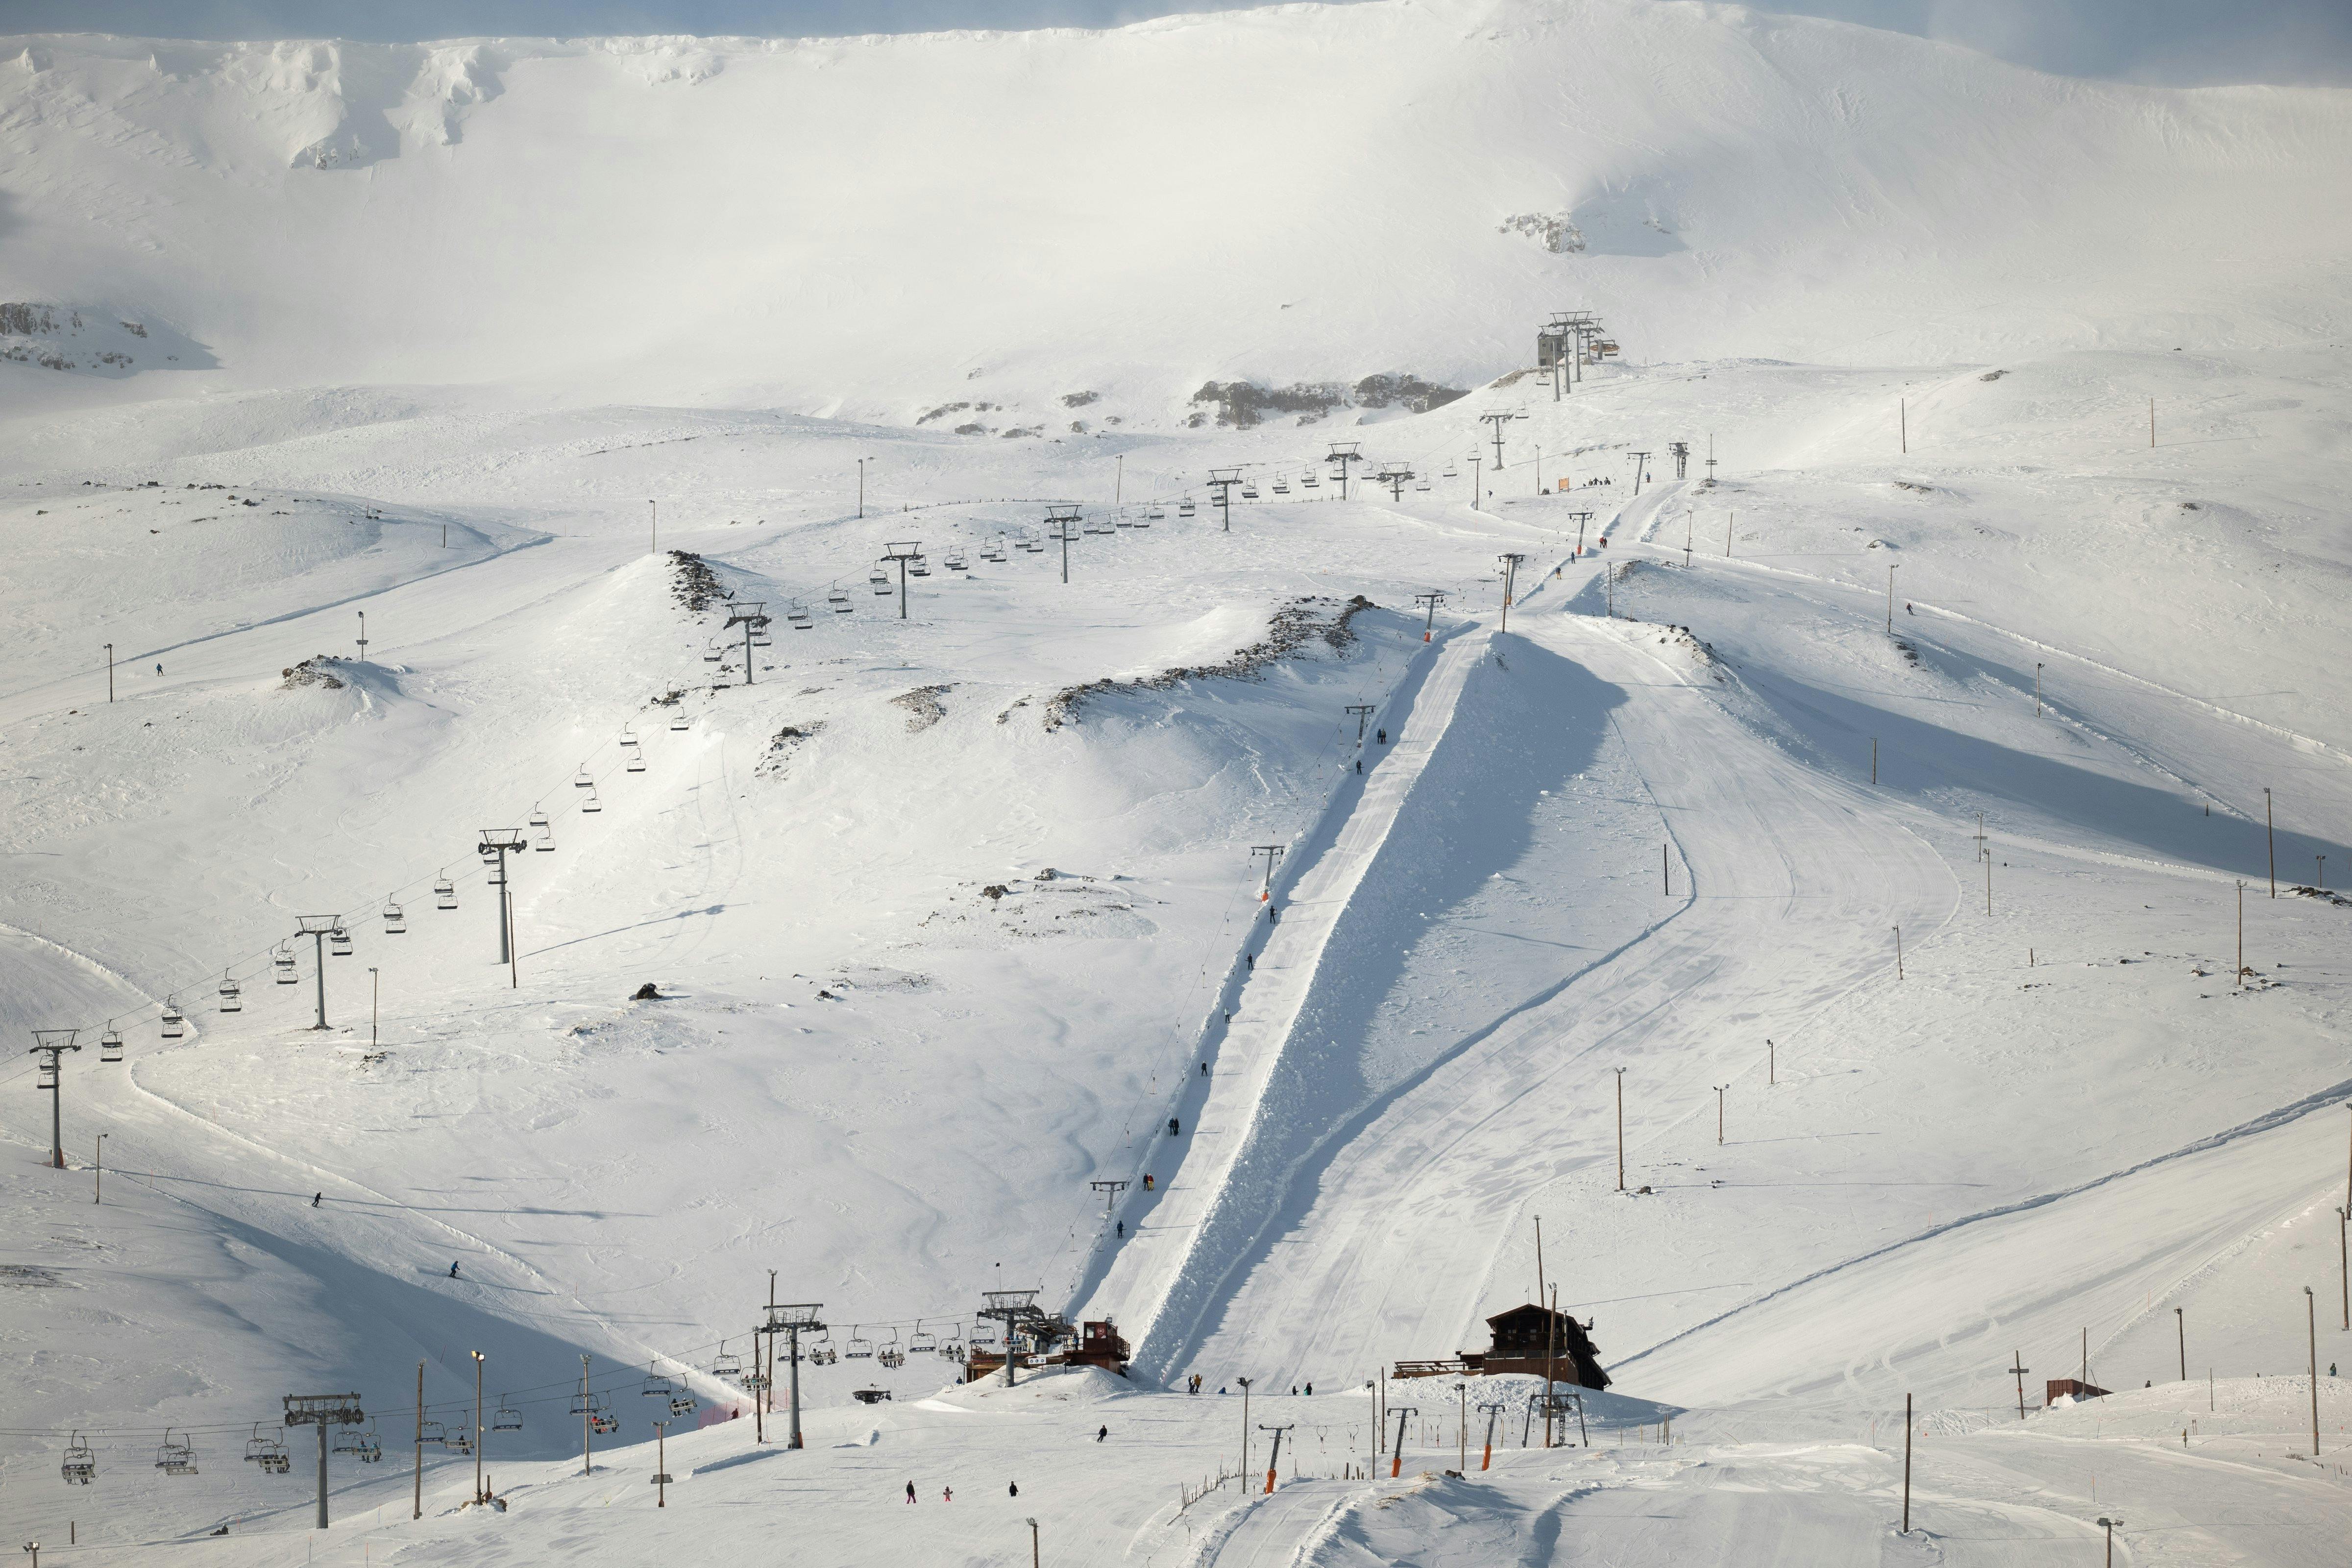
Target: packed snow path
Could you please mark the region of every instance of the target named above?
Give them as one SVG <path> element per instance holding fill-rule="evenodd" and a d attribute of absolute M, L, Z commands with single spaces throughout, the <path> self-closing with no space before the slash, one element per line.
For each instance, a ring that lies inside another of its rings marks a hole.
<path fill-rule="evenodd" d="M 1819 773 L 1763 742 L 1714 701 L 1701 685 L 1643 649 L 1626 628 L 1573 615 L 1549 615 L 1520 622 L 1531 639 L 1580 663 L 1620 693 L 1613 721 L 1681 852 L 1676 913 L 1653 932 L 1405 1086 L 1295 1178 L 1282 1205 L 1291 1223 L 1279 1246 L 1259 1245 L 1237 1289 L 1205 1323 L 1192 1359 L 1202 1366 L 1255 1372 L 1278 1383 L 1358 1378 L 1395 1358 L 1447 1355 L 1482 1341 L 1475 1313 L 1507 1237 L 1525 1223 L 1526 1196 L 1562 1173 L 1613 1163 L 1612 1068 L 1625 1066 L 1636 1083 L 1625 1126 L 1629 1149 L 1690 1111 L 1691 1091 L 1885 965 L 1890 925 L 1923 931 L 1954 909 L 1958 886 L 1936 853 L 1858 790 Z M 1638 1089 L 1675 1086 L 1670 1106 Z"/>
<path fill-rule="evenodd" d="M 1336 833 L 1326 823 L 1322 848 L 1301 871 L 1282 879 L 1279 922 L 1254 924 L 1245 978 L 1203 1050 L 1214 1055 L 1206 1099 L 1192 1100 L 1192 1127 L 1177 1136 L 1182 1157 L 1154 1194 L 1129 1206 L 1135 1238 L 1118 1251 L 1083 1315 L 1113 1318 L 1127 1328 L 1139 1366 L 1164 1372 L 1229 1268 L 1265 1224 L 1265 1198 L 1280 1188 L 1280 1133 L 1263 1125 L 1267 1097 L 1295 1026 L 1317 980 L 1322 954 L 1353 893 L 1387 838 L 1444 733 L 1471 671 L 1486 652 L 1486 634 L 1474 629 L 1458 634 L 1433 650 L 1377 721 L 1388 742 L 1369 736 L 1364 782 L 1335 802 Z"/>

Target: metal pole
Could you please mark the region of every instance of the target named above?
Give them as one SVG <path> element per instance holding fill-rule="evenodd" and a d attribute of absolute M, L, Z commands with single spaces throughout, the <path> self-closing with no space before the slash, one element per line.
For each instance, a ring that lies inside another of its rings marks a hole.
<path fill-rule="evenodd" d="M 649 550 L 655 553 L 658 553 L 657 534 L 657 500 L 649 499 L 648 503 L 650 510 L 649 522 Z"/>
<path fill-rule="evenodd" d="M 2309 1364 L 2312 1420 L 2313 1457 L 2315 1462 L 2320 1453 L 2319 1409 L 2318 1388 L 2316 1375 L 2315 1294 L 2308 1285 L 2304 1288 L 2306 1298 L 2310 1353 Z"/>
<path fill-rule="evenodd" d="M 1249 1468 L 1248 1457 L 1250 1426 L 1248 1417 L 1249 1400 L 1252 1379 L 1237 1379 L 1244 1390 L 1244 1408 L 1242 1460 L 1240 1468 L 1243 1476 L 1246 1477 Z M 1008 1352 L 1010 1347 L 1009 1323 L 1008 1325 Z"/>
<path fill-rule="evenodd" d="M 790 1412 L 788 1447 L 796 1449 L 803 1447 L 801 1423 L 800 1362 L 797 1348 L 798 1325 L 794 1324 L 787 1327 L 790 1392 Z"/>
<path fill-rule="evenodd" d="M 51 1068 L 52 1120 L 52 1167 L 61 1171 L 67 1168 L 62 1151 L 61 1128 L 61 1084 L 62 1080 L 61 1054 L 54 1051 L 50 1053 Z"/>
<path fill-rule="evenodd" d="M 864 513 L 864 472 L 866 461 L 864 458 L 856 458 L 858 470 L 857 491 L 857 517 L 862 520 Z"/>
<path fill-rule="evenodd" d="M 2276 887 L 2274 830 L 2273 816 L 2272 790 L 2264 787 L 2266 846 L 2269 864 L 2270 897 L 2274 900 L 2277 896 Z"/>
<path fill-rule="evenodd" d="M 898 557 L 899 584 L 901 603 L 900 609 L 902 620 L 908 618 L 907 599 L 907 562 L 905 557 Z"/>
<path fill-rule="evenodd" d="M 322 1031 L 328 1027 L 325 1012 L 324 978 L 324 964 L 326 932 L 314 931 L 314 961 L 317 1014 L 314 1028 Z"/>
<path fill-rule="evenodd" d="M 2347 1331 L 2352 1331 L 2352 1247 L 2347 1247 L 2347 1225 L 2352 1223 L 2352 1208 L 2338 1207 L 2336 1211 L 2339 1216 L 2339 1252 L 2343 1283 L 2343 1321 Z"/>
<path fill-rule="evenodd" d="M 372 979 L 371 1020 L 371 1049 L 374 1048 L 378 1042 L 378 1028 L 380 996 L 380 970 L 372 965 L 369 970 Z"/>
<path fill-rule="evenodd" d="M 99 1133 L 96 1140 L 94 1160 L 94 1173 L 95 1179 L 94 1204 L 102 1204 L 102 1145 L 108 1134 Z"/>
<path fill-rule="evenodd" d="M 316 1528 L 323 1531 L 329 1528 L 328 1478 L 328 1423 L 321 1419 L 317 1425 L 318 1448 L 318 1489 L 316 1517 Z"/>
<path fill-rule="evenodd" d="M 589 1371 L 590 1356 L 583 1353 L 581 1358 L 583 1364 L 583 1476 L 593 1474 L 592 1451 L 593 1397 L 591 1393 Z"/>
<path fill-rule="evenodd" d="M 2187 1377 L 2185 1350 L 2185 1314 L 2183 1309 L 2177 1306 L 2175 1310 L 2177 1332 L 2179 1347 L 2180 1380 L 2185 1382 Z"/>
<path fill-rule="evenodd" d="M 110 643 L 105 645 L 108 659 L 108 682 L 110 705 L 115 701 L 113 645 Z"/>
<path fill-rule="evenodd" d="M 476 1461 L 476 1478 L 475 1500 L 478 1505 L 486 1500 L 482 1482 L 484 1429 L 481 1416 L 483 1353 L 478 1351 L 471 1352 L 477 1373 L 477 1402 L 476 1426 L 471 1445 Z"/>
<path fill-rule="evenodd" d="M 657 1436 L 657 1466 L 656 1480 L 657 1490 L 657 1508 L 666 1508 L 666 1486 L 668 1479 L 666 1470 L 666 1423 L 656 1421 L 655 1425 Z"/>
<path fill-rule="evenodd" d="M 422 1431 L 424 1405 L 423 1394 L 424 1377 L 425 1363 L 421 1359 L 417 1365 L 415 1433 L 414 1466 L 413 1521 L 421 1519 Z"/>

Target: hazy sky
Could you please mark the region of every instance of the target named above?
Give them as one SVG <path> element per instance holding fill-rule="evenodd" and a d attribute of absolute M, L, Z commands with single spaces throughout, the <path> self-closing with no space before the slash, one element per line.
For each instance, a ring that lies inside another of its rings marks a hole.
<path fill-rule="evenodd" d="M 69 30 L 204 38 L 331 37 L 394 41 L 486 35 L 528 36 L 651 33 L 789 35 L 1071 24 L 1098 26 L 1179 11 L 1233 8 L 1215 0 L 0 0 L 0 32 Z M 2235 81 L 2352 83 L 2352 0 L 1790 0 L 1763 8 L 1836 17 L 1953 41 L 2011 60 L 2058 72 L 2183 84 Z"/>

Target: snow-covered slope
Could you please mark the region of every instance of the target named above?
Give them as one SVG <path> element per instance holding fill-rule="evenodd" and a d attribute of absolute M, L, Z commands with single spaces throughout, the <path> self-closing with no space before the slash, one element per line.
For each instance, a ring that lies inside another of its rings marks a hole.
<path fill-rule="evenodd" d="M 1024 1561 L 1034 1516 L 1048 1559 L 1165 1563 L 1709 1560 L 1733 1541 L 1795 1561 L 2081 1561 L 2114 1507 L 2190 1559 L 2326 1563 L 2347 1520 L 2284 1374 L 2352 1359 L 2325 1229 L 2344 1193 L 2346 927 L 2352 813 L 2343 288 L 2346 93 L 2170 92 L 2057 81 L 1914 40 L 1725 7 L 1430 1 L 1183 17 L 1112 32 L 834 40 L 198 46 L 51 37 L 0 52 L 1 313 L 0 545 L 0 1032 L 71 1026 L 60 1173 L 30 1061 L 0 1068 L 0 1526 L 125 1559 L 230 1525 L 220 1563 L 301 1561 L 305 1484 L 236 1458 L 286 1392 L 360 1389 L 392 1463 L 334 1460 L 340 1525 L 317 1560 L 522 1563 L 713 1548 L 785 1510 L 810 1561 Z M 1392 1381 L 1376 1397 L 1417 1408 L 1396 1485 L 1361 1478 L 1379 1368 L 1482 1345 L 1486 1316 L 1531 1299 L 1543 1279 L 1593 1331 L 1617 1384 L 1584 1410 L 1596 1447 L 1520 1455 L 1527 1384 Z M 1130 1333 L 1139 1376 L 940 1392 L 999 1286 Z M 731 1376 L 768 1296 L 824 1304 L 808 1453 L 761 1449 Z M 1381 370 L 1480 390 L 1421 410 L 1320 403 L 1221 426 L 1201 381 L 1346 382 Z M 429 1421 L 468 1427 L 478 1350 L 499 1515 L 462 1510 L 471 1463 L 430 1446 L 422 1525 L 405 1514 L 419 1363 Z M 1626 350 L 1561 398 L 1521 369 L 1536 320 L 1596 306 Z M 2019 1422 L 2011 1365 L 2064 1376 L 2081 1363 L 2127 1397 Z M 1245 1502 L 1239 1448 L 1243 1377 L 1299 1484 Z M 1923 1410 L 1922 1535 L 1894 1541 L 1905 1395 Z M 477 837 L 520 829 L 510 964 Z M 579 1359 L 622 1428 L 577 1479 Z M 340 913 L 354 952 L 275 961 L 299 917 Z M 646 1442 L 675 1384 L 668 1507 L 653 1511 Z M 194 1433 L 196 1477 L 156 1470 L 164 1426 Z M 73 1432 L 98 1450 L 96 1490 L 60 1484 Z M 1205 499 L 1212 467 L 1241 468 L 1230 530 Z M 1479 1471 L 1480 1400 L 1503 1402 L 1496 1470 Z M 1332 437 L 1362 445 L 1347 497 L 1322 458 Z"/>
<path fill-rule="evenodd" d="M 2324 194 L 2352 183 L 2343 95 L 2322 89 L 2160 89 L 2053 79 L 1912 37 L 1725 6 L 1634 0 L 1385 0 L 1169 18 L 1117 30 L 820 39 L 481 40 L 412 47 L 303 42 L 209 46 L 61 36 L 0 39 L 0 186 L 7 199 L 0 295 L 167 321 L 218 358 L 230 383 L 530 380 L 555 395 L 761 401 L 897 419 L 963 400 L 992 428 L 1062 428 L 1064 395 L 1097 394 L 1087 417 L 1167 422 L 1203 380 L 1343 381 L 1398 370 L 1465 385 L 1520 360 L 1548 311 L 1595 307 L 1643 361 L 1742 354 L 1865 363 L 1972 361 L 2032 345 L 2248 347 L 2344 332 L 2350 217 Z"/>

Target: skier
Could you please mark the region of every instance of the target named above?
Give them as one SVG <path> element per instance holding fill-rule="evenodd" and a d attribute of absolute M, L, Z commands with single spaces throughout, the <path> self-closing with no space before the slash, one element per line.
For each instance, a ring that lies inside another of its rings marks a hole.
<path fill-rule="evenodd" d="M 448 1279 L 456 1279 L 459 1277 L 458 1262 L 453 1260 L 449 1269 Z"/>
<path fill-rule="evenodd" d="M 1204 1060 L 1200 1064 L 1201 1075 L 1204 1077 L 1210 1076 L 1210 1064 Z"/>
<path fill-rule="evenodd" d="M 1009 1496 L 1016 1499 L 1019 1495 L 1017 1481 L 1009 1484 Z"/>
<path fill-rule="evenodd" d="M 1108 1431 L 1107 1424 L 1098 1427 L 1097 1443 L 1107 1440 Z"/>
<path fill-rule="evenodd" d="M 314 1193 L 311 1207 L 316 1208 L 321 1205 L 322 1193 Z"/>
<path fill-rule="evenodd" d="M 1363 772 L 1360 757 L 1355 761 L 1355 771 L 1360 774 Z"/>
<path fill-rule="evenodd" d="M 907 1504 L 911 1505 L 915 1504 L 917 1500 L 914 1483 L 910 1480 L 906 1483 L 905 1500 Z"/>
<path fill-rule="evenodd" d="M 163 666 L 159 662 L 156 667 L 156 672 L 160 677 L 163 672 Z"/>

